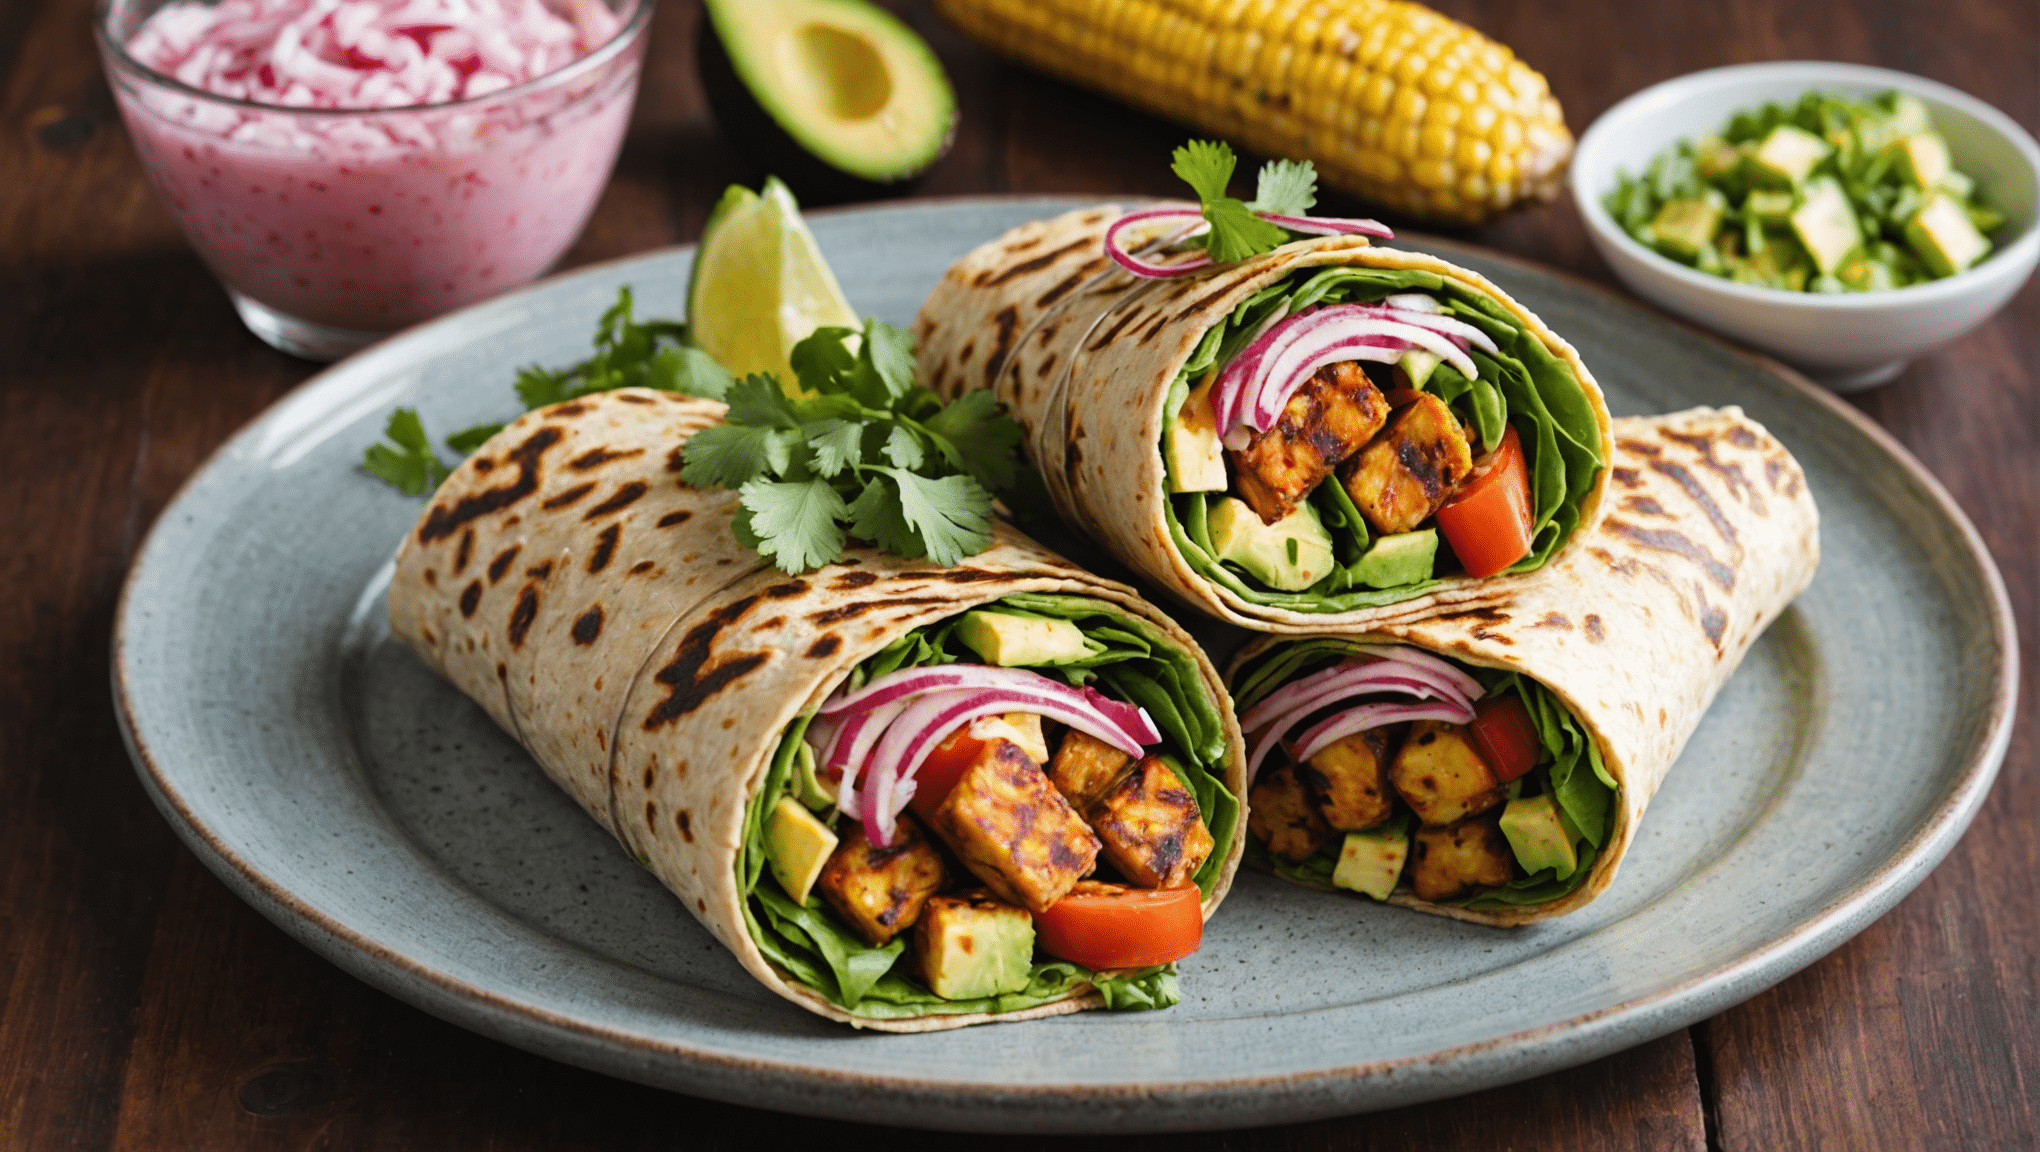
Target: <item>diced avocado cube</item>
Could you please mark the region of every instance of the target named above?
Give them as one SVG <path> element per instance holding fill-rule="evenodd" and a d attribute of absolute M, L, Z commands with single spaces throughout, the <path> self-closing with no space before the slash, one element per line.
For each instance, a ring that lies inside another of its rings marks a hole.
<path fill-rule="evenodd" d="M 1709 247 L 1723 215 L 1721 205 L 1713 199 L 1705 197 L 1680 197 L 1669 200 L 1659 209 L 1650 226 L 1656 240 L 1656 246 L 1667 254 L 1690 262 L 1698 259 L 1703 249 Z"/>
<path fill-rule="evenodd" d="M 1893 154 L 1897 170 L 1914 186 L 1924 191 L 1930 191 L 1940 186 L 1952 170 L 1952 164 L 1946 144 L 1937 133 L 1926 132 L 1908 135 L 1894 141 L 1888 146 Z"/>
<path fill-rule="evenodd" d="M 1816 165 L 1832 153 L 1833 147 L 1820 137 L 1789 124 L 1781 124 L 1774 128 L 1746 159 L 1745 170 L 1752 184 L 1772 188 L 1794 188 L 1803 183 Z"/>
<path fill-rule="evenodd" d="M 838 836 L 792 796 L 781 796 L 767 818 L 765 833 L 767 860 L 782 889 L 797 903 L 805 904 L 815 882 L 840 842 Z"/>
<path fill-rule="evenodd" d="M 1432 576 L 1438 542 L 1436 528 L 1379 537 L 1360 559 L 1353 571 L 1354 579 L 1371 587 L 1386 588 L 1419 582 Z"/>
<path fill-rule="evenodd" d="M 1036 929 L 1028 911 L 1000 901 L 984 891 L 952 896 L 931 897 L 915 927 L 913 943 L 924 979 L 935 994 L 949 1000 L 972 1000 L 1019 991 L 1029 985 Z"/>
<path fill-rule="evenodd" d="M 1951 168 L 1939 183 L 1939 188 L 1962 201 L 1969 201 L 1975 192 L 1975 184 L 1972 178 L 1958 170 Z"/>
<path fill-rule="evenodd" d="M 1422 389 L 1434 370 L 1442 361 L 1438 355 L 1420 348 L 1413 347 L 1403 353 L 1398 361 L 1398 365 L 1409 379 L 1411 388 Z"/>
<path fill-rule="evenodd" d="M 1908 94 L 1893 92 L 1888 97 L 1889 114 L 1888 122 L 1895 135 L 1901 136 L 1931 131 L 1933 127 L 1931 115 L 1925 104 L 1916 97 Z"/>
<path fill-rule="evenodd" d="M 1811 183 L 1806 187 L 1804 200 L 1790 217 L 1793 230 L 1823 275 L 1832 275 L 1862 242 L 1861 230 L 1847 196 L 1839 184 L 1831 180 L 1822 179 Z"/>
<path fill-rule="evenodd" d="M 1795 202 L 1793 193 L 1786 190 L 1755 190 L 1750 193 L 1744 204 L 1744 210 L 1766 224 L 1787 225 Z"/>
<path fill-rule="evenodd" d="M 1701 138 L 1696 148 L 1695 172 L 1703 179 L 1710 181 L 1720 181 L 1729 177 L 1742 161 L 1743 153 L 1736 146 L 1716 136 L 1709 135 Z"/>
<path fill-rule="evenodd" d="M 1386 900 L 1395 887 L 1409 854 L 1409 837 L 1407 831 L 1399 827 L 1384 827 L 1366 831 L 1351 832 L 1346 835 L 1332 877 L 1335 886 L 1367 895 L 1377 900 Z"/>
<path fill-rule="evenodd" d="M 1165 435 L 1166 458 L 1169 488 L 1172 493 L 1212 491 L 1224 491 L 1228 486 L 1220 434 L 1216 426 L 1212 393 L 1218 374 L 1213 371 L 1191 390 Z"/>
<path fill-rule="evenodd" d="M 1301 501 L 1285 516 L 1272 525 L 1263 524 L 1258 514 L 1240 499 L 1227 496 L 1210 509 L 1207 523 L 1209 536 L 1221 560 L 1230 561 L 1270 588 L 1281 591 L 1303 591 L 1329 573 L 1333 563 L 1332 541 L 1309 501 Z"/>
<path fill-rule="evenodd" d="M 803 740 L 798 744 L 793 772 L 788 784 L 789 792 L 810 810 L 819 810 L 835 804 L 837 799 L 835 783 L 822 781 L 817 775 L 814 747 Z"/>
<path fill-rule="evenodd" d="M 1003 666 L 1053 664 L 1082 658 L 1089 650 L 1081 629 L 1068 620 L 1015 615 L 989 610 L 976 610 L 966 614 L 957 626 L 956 636 L 988 663 Z"/>
<path fill-rule="evenodd" d="M 1926 204 L 1905 224 L 1905 236 L 1912 250 L 1936 277 L 1950 276 L 1973 265 L 1990 250 L 1990 243 L 1975 226 L 1970 216 L 1957 201 L 1945 193 L 1938 193 L 1927 200 Z"/>
<path fill-rule="evenodd" d="M 1889 265 L 1873 258 L 1866 251 L 1859 249 L 1836 273 L 1837 279 L 1855 291 L 1887 290 L 1901 285 Z"/>
<path fill-rule="evenodd" d="M 1500 826 L 1524 872 L 1533 876 L 1546 869 L 1555 869 L 1555 879 L 1564 879 L 1572 875 L 1578 865 L 1575 843 L 1578 836 L 1551 793 L 1509 801 L 1500 819 Z"/>

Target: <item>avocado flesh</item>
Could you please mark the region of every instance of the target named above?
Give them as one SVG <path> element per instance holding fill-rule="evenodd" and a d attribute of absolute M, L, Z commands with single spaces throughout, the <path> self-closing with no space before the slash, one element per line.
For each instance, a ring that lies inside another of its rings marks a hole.
<path fill-rule="evenodd" d="M 1946 144 L 1939 135 L 1932 133 L 1916 133 L 1894 141 L 1891 146 L 1900 171 L 1913 185 L 1923 191 L 1930 192 L 1939 187 L 1946 181 L 1952 169 L 1952 162 Z"/>
<path fill-rule="evenodd" d="M 1838 183 L 1825 179 L 1808 184 L 1804 202 L 1791 215 L 1791 227 L 1823 275 L 1832 275 L 1861 243 L 1861 230 L 1847 196 Z"/>
<path fill-rule="evenodd" d="M 1576 836 L 1550 793 L 1510 800 L 1500 820 L 1501 829 L 1524 871 L 1533 876 L 1546 869 L 1555 869 L 1555 879 L 1564 879 L 1572 875 L 1578 865 L 1575 843 Z"/>
<path fill-rule="evenodd" d="M 1215 410 L 1211 399 L 1217 376 L 1214 370 L 1206 374 L 1202 382 L 1190 391 L 1165 436 L 1169 491 L 1173 493 L 1223 491 L 1229 486 L 1221 441 L 1216 425 Z"/>
<path fill-rule="evenodd" d="M 1721 205 L 1711 199 L 1699 197 L 1680 197 L 1666 201 L 1652 221 L 1650 227 L 1659 248 L 1668 254 L 1690 262 L 1697 259 L 1703 249 L 1709 247 L 1723 215 Z"/>
<path fill-rule="evenodd" d="M 966 614 L 957 626 L 956 637 L 990 664 L 1002 666 L 1053 664 L 1079 659 L 1088 654 L 1089 647 L 1080 628 L 1071 621 L 977 610 Z"/>
<path fill-rule="evenodd" d="M 1403 828 L 1383 828 L 1353 832 L 1346 834 L 1332 878 L 1335 886 L 1367 895 L 1376 900 L 1386 900 L 1395 888 L 1409 854 L 1409 836 Z"/>
<path fill-rule="evenodd" d="M 782 889 L 796 902 L 804 904 L 822 870 L 838 845 L 839 837 L 791 796 L 781 796 L 768 817 L 765 831 L 767 860 Z"/>
<path fill-rule="evenodd" d="M 1231 561 L 1266 586 L 1281 591 L 1304 591 L 1329 573 L 1333 560 L 1331 538 L 1308 501 L 1300 502 L 1289 514 L 1272 525 L 1265 524 L 1247 504 L 1235 497 L 1225 497 L 1208 512 L 1208 533 L 1221 561 Z"/>
<path fill-rule="evenodd" d="M 707 15 L 698 44 L 705 89 L 725 135 L 804 191 L 857 193 L 864 186 L 887 186 L 917 176 L 945 152 L 954 133 L 956 112 L 953 90 L 938 60 L 922 39 L 891 14 L 865 0 L 706 0 Z"/>
<path fill-rule="evenodd" d="M 1410 387 L 1421 390 L 1442 360 L 1438 355 L 1420 348 L 1411 348 L 1403 353 L 1397 362 L 1409 379 Z"/>
<path fill-rule="evenodd" d="M 1764 223 L 1782 225 L 1787 224 L 1794 205 L 1794 196 L 1788 191 L 1776 191 L 1756 190 L 1750 193 L 1744 205 L 1745 211 L 1754 215 Z"/>
<path fill-rule="evenodd" d="M 1833 151 L 1832 146 L 1819 137 L 1791 125 L 1780 125 L 1773 129 L 1748 157 L 1745 171 L 1753 185 L 1772 188 L 1793 188 L 1803 183 L 1816 165 Z"/>
<path fill-rule="evenodd" d="M 1394 587 L 1421 581 L 1432 576 L 1438 542 L 1435 528 L 1379 537 L 1361 558 L 1353 571 L 1354 579 L 1375 588 Z"/>
<path fill-rule="evenodd" d="M 1961 205 L 1947 194 L 1936 194 L 1906 223 L 1905 233 L 1909 247 L 1938 277 L 1950 276 L 1971 266 L 1989 251 L 1990 243 L 1975 226 Z"/>
<path fill-rule="evenodd" d="M 914 946 L 927 984 L 936 995 L 952 1000 L 978 999 L 1022 990 L 1030 982 L 1035 933 L 1032 917 L 1025 910 L 985 897 L 937 897 L 930 899 L 915 930 Z"/>

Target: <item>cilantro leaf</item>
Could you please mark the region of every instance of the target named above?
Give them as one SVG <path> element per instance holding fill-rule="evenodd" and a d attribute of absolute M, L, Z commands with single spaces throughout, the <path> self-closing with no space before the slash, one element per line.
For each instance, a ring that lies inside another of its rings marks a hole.
<path fill-rule="evenodd" d="M 650 363 L 646 386 L 714 400 L 723 400 L 734 380 L 733 375 L 703 350 L 688 346 L 670 346 L 659 349 Z"/>
<path fill-rule="evenodd" d="M 787 471 L 799 435 L 797 431 L 726 423 L 705 428 L 688 439 L 683 452 L 682 481 L 694 487 L 738 487 L 767 472 L 778 474 Z"/>
<path fill-rule="evenodd" d="M 1280 215 L 1303 216 L 1316 204 L 1316 175 L 1313 162 L 1307 161 L 1272 160 L 1263 165 L 1258 177 L 1256 199 L 1247 205 L 1252 210 Z"/>
<path fill-rule="evenodd" d="M 975 390 L 964 393 L 955 401 L 923 422 L 923 427 L 938 437 L 937 444 L 952 466 L 967 473 L 992 492 L 1004 491 L 1014 482 L 1017 449 L 1021 438 L 1020 429 L 1011 418 L 998 412 L 994 394 L 988 390 Z"/>
<path fill-rule="evenodd" d="M 899 424 L 889 426 L 882 450 L 885 457 L 893 464 L 901 468 L 914 469 L 921 467 L 927 457 L 920 439 L 911 429 Z"/>
<path fill-rule="evenodd" d="M 1223 142 L 1193 140 L 1173 152 L 1172 170 L 1197 192 L 1202 212 L 1210 227 L 1203 244 L 1214 262 L 1234 262 L 1272 250 L 1289 240 L 1288 231 L 1254 214 L 1259 211 L 1298 216 L 1315 203 L 1315 170 L 1311 164 L 1276 161 L 1264 166 L 1259 179 L 1256 201 L 1250 205 L 1226 194 L 1237 160 L 1231 148 Z"/>
<path fill-rule="evenodd" d="M 897 485 L 885 476 L 874 474 L 849 507 L 853 531 L 858 537 L 872 542 L 886 551 L 905 558 L 916 559 L 926 555 L 927 549 L 920 536 L 905 519 Z"/>
<path fill-rule="evenodd" d="M 1175 150 L 1172 156 L 1172 171 L 1193 187 L 1201 201 L 1206 203 L 1226 198 L 1229 181 L 1237 163 L 1236 157 L 1229 145 L 1221 141 L 1192 140 Z"/>
<path fill-rule="evenodd" d="M 811 392 L 827 395 L 846 391 L 846 379 L 854 373 L 857 363 L 857 356 L 846 344 L 846 339 L 856 335 L 855 330 L 839 327 L 821 327 L 795 345 L 788 358 L 801 387 Z"/>
<path fill-rule="evenodd" d="M 900 512 L 907 523 L 917 532 L 926 547 L 928 557 L 939 566 L 951 566 L 964 557 L 983 551 L 993 540 L 989 517 L 993 496 L 973 478 L 960 475 L 929 479 L 903 469 L 890 469 L 889 474 L 898 485 Z"/>
<path fill-rule="evenodd" d="M 492 423 L 474 426 L 449 435 L 445 441 L 448 448 L 464 456 L 471 454 L 489 439 L 502 430 L 503 423 Z"/>
<path fill-rule="evenodd" d="M 1204 213 L 1211 226 L 1205 247 L 1214 261 L 1235 262 L 1273 249 L 1288 240 L 1288 233 L 1279 226 L 1258 217 L 1240 200 L 1228 198 L 1204 203 Z"/>
<path fill-rule="evenodd" d="M 436 489 L 451 472 L 432 448 L 417 412 L 410 408 L 398 408 L 390 416 L 384 432 L 390 444 L 378 443 L 368 448 L 365 466 L 370 475 L 396 486 L 408 495 L 417 496 Z"/>
<path fill-rule="evenodd" d="M 862 402 L 873 407 L 882 407 L 905 396 L 914 388 L 914 340 L 909 332 L 874 318 L 867 323 L 852 381 L 852 392 Z"/>
<path fill-rule="evenodd" d="M 730 409 L 728 418 L 732 424 L 743 424 L 781 428 L 798 428 L 800 423 L 788 398 L 775 378 L 769 374 L 753 374 L 731 385 L 724 398 Z"/>
<path fill-rule="evenodd" d="M 816 474 L 825 478 L 832 477 L 862 460 L 864 425 L 848 420 L 832 418 L 803 425 L 803 433 L 812 452 L 812 466 Z"/>
<path fill-rule="evenodd" d="M 817 478 L 803 483 L 755 479 L 739 488 L 741 503 L 750 514 L 749 528 L 757 537 L 756 550 L 788 574 L 798 574 L 833 561 L 842 551 L 846 537 L 839 521 L 849 512 L 842 498 L 827 481 Z"/>

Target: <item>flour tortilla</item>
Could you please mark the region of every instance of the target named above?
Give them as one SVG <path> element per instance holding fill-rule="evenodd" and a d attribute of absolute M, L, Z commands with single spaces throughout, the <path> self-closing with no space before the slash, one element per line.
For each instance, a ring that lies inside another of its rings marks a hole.
<path fill-rule="evenodd" d="M 663 883 L 768 988 L 821 1016 L 863 1027 L 908 1033 L 1061 1014 L 1103 1005 L 1101 997 L 1082 984 L 1062 999 L 1017 1012 L 873 1019 L 845 1012 L 765 959 L 746 929 L 735 871 L 748 800 L 763 781 L 787 724 L 816 707 L 857 664 L 905 632 L 1019 591 L 1089 596 L 1147 622 L 1195 658 L 1233 749 L 1223 782 L 1238 795 L 1244 778 L 1239 734 L 1218 674 L 1188 635 L 1126 587 L 1083 571 L 1001 523 L 993 547 L 949 570 L 864 548 L 800 578 L 785 576 L 731 536 L 735 493 L 691 488 L 678 478 L 682 442 L 724 416 L 723 404 L 637 388 L 586 397 L 529 413 L 492 438 L 449 477 L 402 546 L 388 602 L 393 630 L 526 747 L 543 770 Z M 1225 895 L 1244 843 L 1244 819 L 1203 908 L 1207 919 Z"/>
<path fill-rule="evenodd" d="M 1599 528 L 1554 567 L 1549 580 L 1518 585 L 1505 600 L 1349 633 L 1357 639 L 1408 644 L 1473 665 L 1519 672 L 1553 690 L 1596 743 L 1620 790 L 1610 836 L 1583 885 L 1563 898 L 1540 905 L 1478 910 L 1427 904 L 1400 890 L 1391 902 L 1479 924 L 1512 925 L 1562 915 L 1586 905 L 1611 884 L 1649 802 L 1708 707 L 1757 637 L 1810 581 L 1818 564 L 1818 514 L 1798 463 L 1759 425 L 1733 407 L 1615 420 L 1609 509 Z M 1245 649 L 1230 668 L 1233 676 L 1250 659 L 1285 639 L 1268 638 Z"/>

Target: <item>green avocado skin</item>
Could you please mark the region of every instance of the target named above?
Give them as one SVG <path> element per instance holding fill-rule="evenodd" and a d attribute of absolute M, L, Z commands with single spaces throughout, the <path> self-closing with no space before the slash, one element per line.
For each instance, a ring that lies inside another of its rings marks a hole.
<path fill-rule="evenodd" d="M 709 12 L 704 12 L 695 33 L 698 69 L 711 110 L 725 140 L 788 185 L 805 205 L 820 205 L 888 197 L 908 191 L 923 172 L 946 154 L 954 137 L 956 117 L 953 112 L 942 120 L 944 137 L 928 149 L 925 165 L 877 179 L 832 166 L 802 147 L 763 106 L 738 73 Z"/>

